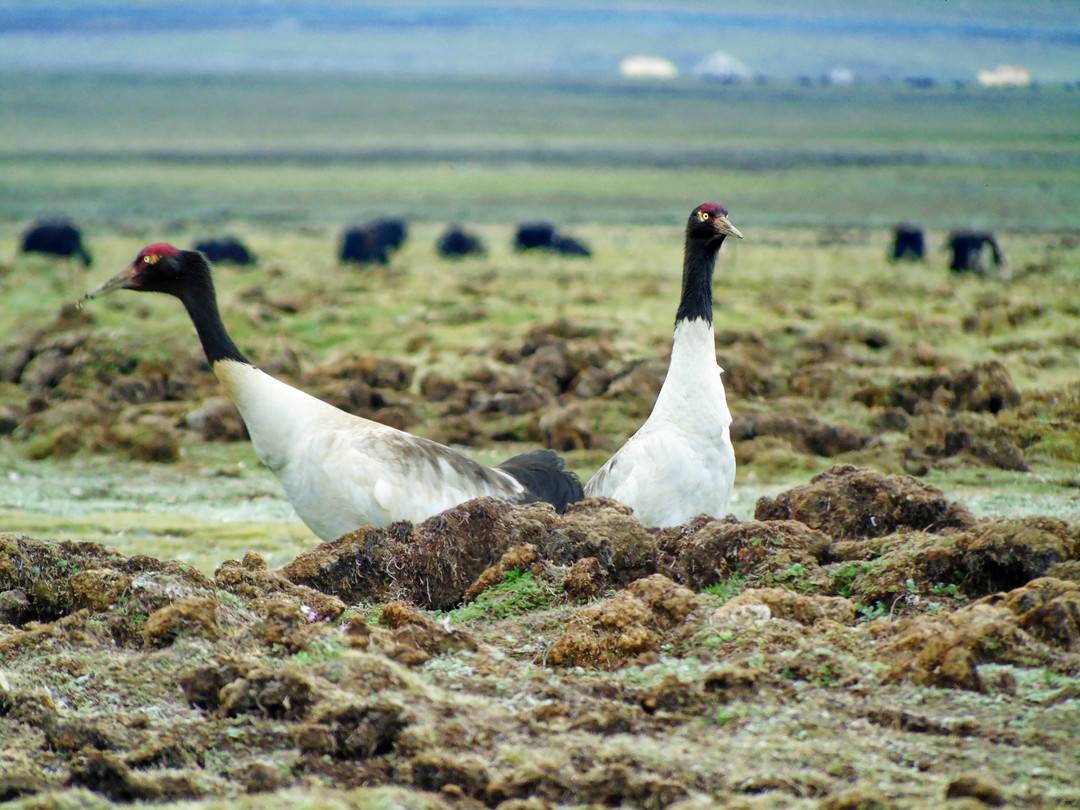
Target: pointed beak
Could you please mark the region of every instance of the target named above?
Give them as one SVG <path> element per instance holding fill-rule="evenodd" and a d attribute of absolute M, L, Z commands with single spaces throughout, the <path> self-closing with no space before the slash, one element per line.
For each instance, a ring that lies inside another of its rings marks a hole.
<path fill-rule="evenodd" d="M 714 226 L 719 233 L 728 236 L 732 236 L 739 239 L 743 238 L 742 233 L 731 223 L 726 215 L 722 215 L 715 218 L 714 222 Z"/>
<path fill-rule="evenodd" d="M 133 280 L 136 274 L 136 269 L 133 264 L 97 288 L 87 293 L 79 299 L 78 303 L 80 306 L 87 301 L 99 297 L 117 289 L 130 288 Z"/>

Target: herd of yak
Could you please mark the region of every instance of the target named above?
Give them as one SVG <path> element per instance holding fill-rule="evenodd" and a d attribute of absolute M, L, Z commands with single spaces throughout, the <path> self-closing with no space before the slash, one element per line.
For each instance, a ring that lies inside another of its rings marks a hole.
<path fill-rule="evenodd" d="M 403 219 L 385 218 L 349 228 L 342 234 L 338 256 L 343 263 L 387 265 L 392 255 L 407 239 L 407 224 Z M 947 247 L 951 253 L 950 269 L 958 273 L 971 272 L 987 278 L 992 263 L 998 277 L 1003 278 L 1006 272 L 1005 257 L 993 232 L 954 231 L 948 236 Z M 67 220 L 36 221 L 23 234 L 21 249 L 26 253 L 34 252 L 76 258 L 88 267 L 93 262 L 77 227 Z M 518 250 L 545 250 L 568 256 L 591 257 L 591 251 L 583 242 L 561 233 L 551 223 L 538 222 L 519 225 L 513 245 Z M 437 241 L 436 248 L 441 257 L 452 258 L 486 255 L 486 247 L 478 235 L 455 225 L 448 228 Z M 200 241 L 193 246 L 214 262 L 229 262 L 242 265 L 254 264 L 256 257 L 241 241 L 232 236 Z M 890 253 L 891 260 L 925 260 L 926 240 L 921 227 L 905 223 L 896 226 Z"/>
<path fill-rule="evenodd" d="M 387 265 L 393 253 L 405 243 L 408 232 L 407 224 L 403 219 L 385 218 L 348 228 L 342 235 L 338 255 L 343 263 Z M 22 236 L 21 249 L 23 253 L 41 253 L 78 259 L 86 266 L 92 265 L 92 257 L 85 245 L 80 231 L 69 219 L 38 220 L 30 225 Z M 513 244 L 517 250 L 545 250 L 566 256 L 589 257 L 593 254 L 588 246 L 579 240 L 561 233 L 551 223 L 538 222 L 519 225 Z M 486 255 L 486 248 L 480 236 L 453 224 L 441 235 L 435 247 L 440 256 L 450 259 Z M 247 265 L 255 263 L 256 257 L 250 249 L 234 236 L 201 240 L 193 246 L 211 261 Z"/>

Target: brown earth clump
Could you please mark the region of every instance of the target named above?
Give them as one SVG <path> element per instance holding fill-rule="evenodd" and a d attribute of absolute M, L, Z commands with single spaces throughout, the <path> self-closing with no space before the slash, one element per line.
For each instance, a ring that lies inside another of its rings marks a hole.
<path fill-rule="evenodd" d="M 461 650 L 477 650 L 477 644 L 474 638 L 462 629 L 434 622 L 409 603 L 399 601 L 386 604 L 380 613 L 379 623 L 391 630 L 389 636 L 373 635 L 380 648 L 388 657 L 410 666 L 421 664 L 433 657 Z"/>
<path fill-rule="evenodd" d="M 900 528 L 936 531 L 973 525 L 974 519 L 966 509 L 947 500 L 942 492 L 911 477 L 890 475 L 846 465 L 836 466 L 812 479 L 808 485 L 802 485 L 772 498 L 764 497 L 758 501 L 755 512 L 756 520 L 797 520 L 834 538 L 875 537 L 891 533 Z"/>
<path fill-rule="evenodd" d="M 664 633 L 680 624 L 698 605 L 695 595 L 662 575 L 656 574 L 632 583 L 616 595 L 597 604 L 579 608 L 564 632 L 546 654 L 548 663 L 557 666 L 581 666 L 603 669 L 615 669 L 644 654 L 657 652 Z"/>
<path fill-rule="evenodd" d="M 363 528 L 328 543 L 323 543 L 299 556 L 281 571 L 288 580 L 336 596 L 351 604 L 367 599 L 382 601 L 400 599 L 438 609 L 447 609 L 457 604 L 466 590 L 487 567 L 497 561 L 512 542 L 506 518 L 512 507 L 504 501 L 493 498 L 479 498 L 455 507 L 414 526 L 406 522 L 395 523 L 385 529 Z M 549 505 L 546 511 L 555 516 Z"/>
<path fill-rule="evenodd" d="M 384 529 L 363 528 L 304 553 L 281 571 L 290 581 L 316 588 L 351 603 L 369 599 L 401 599 L 433 609 L 448 609 L 458 604 L 473 583 L 513 545 L 533 544 L 538 559 L 567 566 L 586 556 L 598 559 L 613 584 L 624 584 L 657 571 L 655 534 L 641 526 L 628 508 L 603 499 L 590 499 L 571 505 L 561 517 L 546 503 L 514 508 L 499 499 L 483 498 L 464 503 L 417 525 L 398 523 Z"/>
<path fill-rule="evenodd" d="M 826 578 L 818 566 L 829 545 L 829 537 L 799 522 L 790 520 L 747 521 L 746 523 L 711 520 L 698 530 L 665 545 L 664 549 L 670 561 L 664 571 L 675 579 L 698 590 L 736 575 L 752 573 L 763 580 L 805 579 L 824 582 Z"/>
<path fill-rule="evenodd" d="M 899 407 L 912 414 L 928 409 L 932 411 L 983 411 L 995 414 L 1020 404 L 1021 396 L 1006 368 L 999 360 L 992 361 L 961 369 L 952 374 L 940 373 L 898 380 L 888 385 L 863 388 L 855 393 L 854 398 L 868 406 L 892 406 Z"/>
<path fill-rule="evenodd" d="M 1031 581 L 1022 587 L 1003 594 L 995 594 L 983 598 L 975 604 L 1001 605 L 1016 614 L 1019 626 L 1036 638 L 1069 651 L 1080 651 L 1080 584 L 1045 577 Z"/>
<path fill-rule="evenodd" d="M 735 418 L 731 426 L 731 437 L 733 441 L 748 441 L 760 436 L 775 436 L 785 439 L 797 450 L 814 455 L 830 457 L 865 448 L 872 440 L 871 435 L 846 426 L 826 424 L 812 417 L 787 416 L 772 414 L 747 414 Z"/>
<path fill-rule="evenodd" d="M 653 573 L 657 570 L 656 533 L 641 526 L 629 508 L 608 499 L 590 498 L 570 505 L 562 517 L 548 523 L 545 531 L 537 532 L 533 542 L 541 559 L 561 565 L 570 565 L 582 558 L 593 557 L 599 560 L 612 584 L 624 584 Z"/>
<path fill-rule="evenodd" d="M 242 441 L 248 439 L 248 433 L 239 412 L 236 407 L 229 399 L 222 397 L 212 397 L 205 400 L 198 408 L 187 413 L 185 417 L 185 424 L 207 441 Z"/>
<path fill-rule="evenodd" d="M 588 410 L 580 403 L 572 403 L 544 412 L 538 419 L 537 428 L 543 438 L 545 446 L 563 452 L 592 448 L 598 445 L 593 429 L 594 419 L 590 417 Z"/>
<path fill-rule="evenodd" d="M 944 796 L 945 800 L 953 800 L 969 798 L 975 800 L 979 806 L 998 807 L 1006 805 L 1006 799 L 1002 790 L 991 778 L 984 774 L 963 774 L 951 780 L 946 788 Z"/>
<path fill-rule="evenodd" d="M 1015 518 L 984 521 L 967 530 L 957 537 L 956 548 L 966 587 L 973 593 L 988 593 L 1013 589 L 1047 573 L 1054 564 L 1080 557 L 1080 529 L 1062 521 L 1046 518 Z"/>
<path fill-rule="evenodd" d="M 180 563 L 159 561 L 145 556 L 125 557 L 96 543 L 72 542 L 48 543 L 13 534 L 0 534 L 0 595 L 10 594 L 7 599 L 0 599 L 0 605 L 8 604 L 10 623 L 20 625 L 30 621 L 51 621 L 81 609 L 104 611 L 111 607 L 122 595 L 126 595 L 131 608 L 148 614 L 180 597 L 206 595 L 212 588 L 210 581 L 196 570 Z"/>
<path fill-rule="evenodd" d="M 275 599 L 282 595 L 286 596 L 314 621 L 336 620 L 346 610 L 346 604 L 336 597 L 310 587 L 293 583 L 279 572 L 270 570 L 264 558 L 256 552 L 250 550 L 241 561 L 230 560 L 223 563 L 215 572 L 214 579 L 217 586 L 244 599 L 253 600 L 258 604 L 260 600 Z"/>
<path fill-rule="evenodd" d="M 254 713 L 263 717 L 296 720 L 304 717 L 316 698 L 315 687 L 311 679 L 295 666 L 267 666 L 248 659 L 225 656 L 180 672 L 179 683 L 187 700 L 194 706 L 216 712 L 222 718 Z"/>
<path fill-rule="evenodd" d="M 415 371 L 413 364 L 382 357 L 350 355 L 334 361 L 314 366 L 305 375 L 305 380 L 312 382 L 328 379 L 360 381 L 372 388 L 385 388 L 396 391 L 404 391 L 410 387 Z"/>
<path fill-rule="evenodd" d="M 219 633 L 217 618 L 217 600 L 210 597 L 193 597 L 179 600 L 163 606 L 149 616 L 143 628 L 143 637 L 146 643 L 153 646 L 165 646 L 172 643 L 180 634 L 195 634 L 208 638 L 215 638 Z"/>
<path fill-rule="evenodd" d="M 382 702 L 366 703 L 348 701 L 323 705 L 313 717 L 311 723 L 298 727 L 295 733 L 296 744 L 304 754 L 328 755 L 336 759 L 367 759 L 389 753 L 394 749 L 403 730 L 408 724 L 403 708 L 395 704 Z"/>
<path fill-rule="evenodd" d="M 913 448 L 925 457 L 934 460 L 940 467 L 943 460 L 950 459 L 1008 470 L 1025 471 L 1029 469 L 1022 449 L 1004 428 L 982 422 L 977 414 L 964 414 L 953 416 L 941 414 L 925 414 L 911 420 L 910 431 Z"/>
<path fill-rule="evenodd" d="M 722 621 L 751 605 L 762 605 L 768 608 L 770 616 L 810 626 L 826 620 L 846 625 L 853 623 L 856 616 L 855 608 L 851 600 L 841 597 L 805 595 L 783 588 L 754 588 L 745 591 L 730 599 L 715 612 L 714 621 Z"/>
<path fill-rule="evenodd" d="M 878 659 L 892 666 L 886 676 L 887 681 L 905 680 L 922 685 L 983 691 L 984 685 L 977 666 L 984 663 L 1013 663 L 1031 666 L 1047 663 L 1050 657 L 1039 645 L 1018 626 L 1014 614 L 1006 608 L 982 603 L 976 603 L 952 614 L 939 617 L 931 616 L 903 619 L 888 630 L 897 636 L 879 650 Z"/>
<path fill-rule="evenodd" d="M 564 590 L 569 598 L 576 600 L 586 600 L 596 597 L 606 588 L 608 583 L 606 573 L 598 560 L 594 557 L 586 557 L 578 560 L 571 565 L 563 582 Z"/>

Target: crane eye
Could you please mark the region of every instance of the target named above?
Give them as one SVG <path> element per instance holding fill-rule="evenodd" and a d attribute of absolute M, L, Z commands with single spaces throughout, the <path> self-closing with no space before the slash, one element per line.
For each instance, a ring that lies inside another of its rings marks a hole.
<path fill-rule="evenodd" d="M 699 213 L 700 219 L 704 221 L 709 219 L 710 215 L 708 212 L 703 211 Z"/>

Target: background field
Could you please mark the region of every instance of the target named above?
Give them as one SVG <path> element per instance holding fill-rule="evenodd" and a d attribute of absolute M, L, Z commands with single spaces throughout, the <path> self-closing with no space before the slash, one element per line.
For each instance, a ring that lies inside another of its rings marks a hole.
<path fill-rule="evenodd" d="M 168 76 L 0 74 L 0 104 L 9 113 L 0 120 L 0 216 L 16 223 L 34 215 L 59 211 L 116 228 L 163 221 L 208 224 L 227 219 L 334 225 L 372 214 L 392 212 L 419 219 L 508 222 L 530 217 L 576 222 L 674 223 L 700 199 L 720 197 L 748 224 L 886 225 L 915 218 L 934 228 L 972 225 L 1009 230 L 1043 230 L 1070 227 L 1080 200 L 1080 92 L 1062 89 L 991 92 L 969 89 L 916 90 L 896 87 L 804 88 L 790 81 L 767 87 L 723 87 L 691 82 L 660 86 L 600 82 L 378 79 L 343 76 Z"/>

